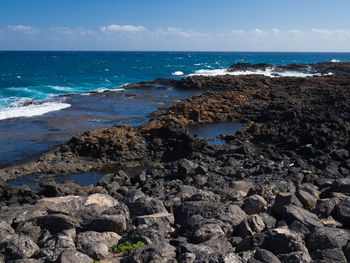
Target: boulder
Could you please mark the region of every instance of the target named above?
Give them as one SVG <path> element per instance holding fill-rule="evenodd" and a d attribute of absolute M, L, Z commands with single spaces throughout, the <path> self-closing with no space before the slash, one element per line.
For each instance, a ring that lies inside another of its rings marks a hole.
<path fill-rule="evenodd" d="M 63 251 L 58 261 L 58 263 L 92 263 L 93 261 L 94 260 L 87 255 L 73 249 L 68 249 L 64 251 Z"/>
<path fill-rule="evenodd" d="M 66 250 L 69 249 L 75 249 L 75 246 L 73 241 L 69 236 L 61 234 L 57 234 L 52 237 L 45 242 L 40 250 L 37 251 L 33 256 L 34 258 L 44 260 L 45 262 L 47 261 L 51 262 L 57 260 L 61 253 Z"/>
<path fill-rule="evenodd" d="M 34 223 L 39 226 L 43 229 L 47 229 L 48 230 L 53 234 L 62 232 L 64 230 L 74 228 L 79 226 L 79 223 L 76 218 L 67 215 L 61 214 L 51 214 L 44 216 L 38 217 L 34 219 Z"/>
<path fill-rule="evenodd" d="M 7 260 L 11 260 L 29 258 L 36 252 L 39 248 L 34 242 L 31 238 L 25 235 L 5 235 L 7 236 L 2 236 L 0 242 L 0 253 L 4 254 L 5 255 Z"/>
<path fill-rule="evenodd" d="M 121 236 L 116 233 L 112 232 L 103 232 L 103 233 L 92 231 L 89 231 L 85 232 L 81 232 L 77 234 L 75 242 L 77 250 L 81 250 L 84 245 L 92 243 L 102 243 L 106 245 L 107 247 L 111 247 L 116 244 L 118 243 L 118 242 L 121 238 Z"/>
<path fill-rule="evenodd" d="M 248 215 L 257 214 L 261 213 L 266 212 L 267 208 L 267 204 L 266 200 L 261 196 L 256 194 L 251 196 L 250 196 L 245 199 L 244 204 L 242 208 Z"/>
<path fill-rule="evenodd" d="M 174 263 L 176 262 L 176 256 L 175 247 L 174 247 L 168 244 L 170 243 L 164 242 L 159 242 L 161 243 L 157 243 L 134 249 L 128 257 L 128 262 L 133 263 L 145 262 Z"/>
<path fill-rule="evenodd" d="M 241 223 L 238 227 L 238 232 L 240 237 L 244 238 L 248 236 L 251 236 L 264 230 L 265 226 L 264 222 L 263 221 L 259 215 L 251 215 Z"/>
<path fill-rule="evenodd" d="M 316 215 L 300 207 L 293 205 L 289 205 L 284 208 L 284 217 L 287 221 L 291 223 L 295 220 L 297 220 L 304 224 L 310 229 L 314 228 L 315 227 L 320 227 L 324 225 L 322 223 Z"/>
<path fill-rule="evenodd" d="M 217 219 L 225 223 L 227 223 L 234 227 L 238 226 L 247 216 L 243 210 L 239 206 L 235 205 L 228 205 L 220 203 L 214 203 L 202 201 L 192 201 L 190 202 L 186 202 L 181 205 L 175 212 L 175 219 L 177 224 L 183 224 L 186 219 L 191 216 L 196 215 L 201 215 L 202 217 L 210 219 L 210 218 Z"/>
<path fill-rule="evenodd" d="M 349 230 L 326 227 L 316 227 L 312 232 L 308 239 L 307 243 L 309 250 L 326 249 L 336 248 L 343 249 L 347 244 L 349 240 L 350 242 L 350 234 Z"/>
<path fill-rule="evenodd" d="M 95 217 L 82 228 L 87 231 L 106 232 L 114 232 L 119 234 L 123 234 L 126 230 L 127 226 L 127 222 L 125 216 L 121 215 L 102 215 Z"/>
<path fill-rule="evenodd" d="M 106 258 L 108 255 L 108 249 L 109 249 L 107 245 L 103 243 L 99 242 L 93 242 L 89 243 L 86 243 L 82 244 L 80 251 L 87 255 L 96 260 L 100 260 Z"/>

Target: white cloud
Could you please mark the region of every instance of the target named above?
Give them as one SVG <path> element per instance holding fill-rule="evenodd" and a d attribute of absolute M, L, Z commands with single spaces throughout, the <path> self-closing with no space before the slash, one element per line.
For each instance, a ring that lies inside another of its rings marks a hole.
<path fill-rule="evenodd" d="M 7 26 L 8 29 L 12 31 L 27 32 L 32 30 L 33 28 L 30 26 L 17 25 L 15 26 Z"/>
<path fill-rule="evenodd" d="M 168 35 L 181 37 L 186 38 L 196 38 L 207 37 L 211 35 L 207 33 L 202 33 L 191 30 L 185 30 L 181 28 L 169 27 L 165 28 L 159 28 L 156 30 L 156 34 L 159 35 Z"/>
<path fill-rule="evenodd" d="M 338 29 L 330 30 L 332 29 L 324 29 L 312 28 L 312 32 L 316 34 L 331 36 L 332 35 L 337 35 L 350 36 L 350 30 Z"/>
<path fill-rule="evenodd" d="M 102 32 L 135 32 L 146 31 L 146 28 L 142 26 L 124 25 L 119 25 L 111 24 L 113 25 L 99 27 Z"/>

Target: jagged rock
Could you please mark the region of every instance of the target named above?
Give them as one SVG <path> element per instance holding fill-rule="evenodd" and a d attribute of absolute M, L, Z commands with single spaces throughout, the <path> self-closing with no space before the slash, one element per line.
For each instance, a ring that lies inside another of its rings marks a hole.
<path fill-rule="evenodd" d="M 86 197 L 69 195 L 69 196 L 46 198 L 38 200 L 36 204 L 39 207 L 41 207 L 46 209 L 52 213 L 59 213 L 70 214 L 75 211 L 79 209 L 84 203 L 86 199 Z"/>
<path fill-rule="evenodd" d="M 119 234 L 123 234 L 126 230 L 127 226 L 126 223 L 126 218 L 122 215 L 101 215 L 96 217 L 95 217 L 88 223 L 84 226 L 84 230 L 88 231 L 105 232 L 114 232 Z"/>
<path fill-rule="evenodd" d="M 88 197 L 83 205 L 86 206 L 93 204 L 96 204 L 102 207 L 109 208 L 118 205 L 118 201 L 109 195 L 101 194 L 96 193 L 89 196 Z"/>
<path fill-rule="evenodd" d="M 334 263 L 332 262 L 346 263 L 347 261 L 343 253 L 340 249 L 321 249 L 323 250 L 318 250 L 312 253 L 312 257 L 315 262 L 326 263 Z"/>
<path fill-rule="evenodd" d="M 20 233 L 24 234 L 28 236 L 35 242 L 37 242 L 41 234 L 41 228 L 38 226 L 34 226 L 32 222 L 23 222 L 17 226 L 16 231 Z"/>
<path fill-rule="evenodd" d="M 258 195 L 255 194 L 255 195 L 250 196 L 245 199 L 244 204 L 242 208 L 248 215 L 257 214 L 261 213 L 266 212 L 267 208 L 267 204 L 266 200 L 262 197 Z"/>
<path fill-rule="evenodd" d="M 280 263 L 280 260 L 271 252 L 267 250 L 263 249 L 257 249 L 257 250 L 254 255 L 254 259 L 258 260 L 259 262 L 266 263 Z"/>
<path fill-rule="evenodd" d="M 244 238 L 247 236 L 251 236 L 262 231 L 265 227 L 265 225 L 263 221 L 260 217 L 259 215 L 251 215 L 241 223 L 238 227 L 238 232 L 241 237 Z"/>
<path fill-rule="evenodd" d="M 126 236 L 123 237 L 120 242 L 130 241 L 131 242 L 136 243 L 139 241 L 141 241 L 148 244 L 161 242 L 170 237 L 170 233 L 174 232 L 174 229 L 164 224 L 158 224 L 157 223 L 145 228 L 140 228 L 140 227 L 129 231 Z"/>
<path fill-rule="evenodd" d="M 120 200 L 123 202 L 128 206 L 130 213 L 131 216 L 134 217 L 159 213 L 166 213 L 167 211 L 165 208 L 163 203 L 159 200 L 157 200 L 146 195 L 139 191 L 136 191 L 127 196 Z"/>
<path fill-rule="evenodd" d="M 77 250 L 81 250 L 82 248 L 85 244 L 94 243 L 102 243 L 106 245 L 107 247 L 111 247 L 116 244 L 118 243 L 118 241 L 122 238 L 117 233 L 111 232 L 101 232 L 103 233 L 91 231 L 86 231 L 88 232 L 82 232 L 77 234 L 76 240 L 75 242 Z"/>
<path fill-rule="evenodd" d="M 64 230 L 74 228 L 79 226 L 79 222 L 74 218 L 70 216 L 62 214 L 52 214 L 44 216 L 38 217 L 34 219 L 35 224 L 40 226 L 41 228 L 49 230 L 53 234 L 62 232 Z"/>
<path fill-rule="evenodd" d="M 323 225 L 316 215 L 300 207 L 298 207 L 294 205 L 289 205 L 284 208 L 284 216 L 287 220 L 289 222 L 293 222 L 291 221 L 297 220 L 303 223 L 304 224 L 309 228 L 320 227 Z"/>
<path fill-rule="evenodd" d="M 196 243 L 201 243 L 208 240 L 213 239 L 215 239 L 226 236 L 225 235 L 225 234 L 221 227 L 219 225 L 215 224 L 203 224 L 201 227 L 193 231 L 190 238 L 191 240 L 192 241 Z"/>
<path fill-rule="evenodd" d="M 311 211 L 316 207 L 317 200 L 316 199 L 316 198 L 309 193 L 305 191 L 301 190 L 300 189 L 297 193 L 298 198 L 301 202 L 305 208 Z"/>
<path fill-rule="evenodd" d="M 235 227 L 239 225 L 247 216 L 243 210 L 239 206 L 233 205 L 225 205 L 221 203 L 213 203 L 201 201 L 192 201 L 190 202 L 186 202 L 181 205 L 175 212 L 175 219 L 177 223 L 181 224 L 189 217 L 193 215 L 200 215 L 205 218 L 213 218 L 229 224 Z"/>
<path fill-rule="evenodd" d="M 142 247 L 137 248 L 133 250 L 128 258 L 128 262 L 133 263 L 145 262 L 174 263 L 176 262 L 176 258 L 175 247 L 174 247 L 170 245 L 166 242 L 162 242 L 154 244 L 153 244 Z"/>
<path fill-rule="evenodd" d="M 348 199 L 342 200 L 336 205 L 335 210 L 335 218 L 346 225 L 346 226 L 350 226 L 350 198 L 346 198 Z"/>
<path fill-rule="evenodd" d="M 173 214 L 171 214 L 167 212 L 165 212 L 161 213 L 153 214 L 141 216 L 136 217 L 134 220 L 136 226 L 144 224 L 148 226 L 152 225 L 155 223 L 162 223 L 166 224 L 173 225 L 175 221 Z"/>
<path fill-rule="evenodd" d="M 69 236 L 60 234 L 57 234 L 52 237 L 45 242 L 40 250 L 37 251 L 33 256 L 33 257 L 37 259 L 41 259 L 45 261 L 53 261 L 57 260 L 57 259 L 62 252 L 68 249 L 75 249 L 75 246 L 73 241 Z"/>
<path fill-rule="evenodd" d="M 339 198 L 335 198 L 322 199 L 318 200 L 317 205 L 314 211 L 314 213 L 318 215 L 319 218 L 326 218 L 330 215 L 332 214 L 333 210 L 335 207 L 339 202 Z"/>
<path fill-rule="evenodd" d="M 343 249 L 341 248 L 345 247 L 350 239 L 350 233 L 348 230 L 326 227 L 318 227 L 313 230 L 313 231 L 308 239 L 307 245 L 308 245 L 309 250 L 325 249 L 338 248 Z"/>
<path fill-rule="evenodd" d="M 87 255 L 73 249 L 69 249 L 64 251 L 63 251 L 58 262 L 59 263 L 92 263 L 93 261 L 94 260 Z"/>
<path fill-rule="evenodd" d="M 208 262 L 215 263 L 243 263 L 242 258 L 235 254 L 236 253 L 231 252 L 231 253 L 224 254 L 220 253 L 212 254 L 203 254 L 198 256 L 194 262 L 199 263 L 204 263 Z"/>
<path fill-rule="evenodd" d="M 266 213 L 263 213 L 259 214 L 260 217 L 264 223 L 266 228 L 269 229 L 274 228 L 276 226 L 277 220 L 273 217 L 270 215 Z"/>
<path fill-rule="evenodd" d="M 99 242 L 93 242 L 89 243 L 86 243 L 82 244 L 80 251 L 87 255 L 96 260 L 100 260 L 106 258 L 108 255 L 108 247 L 106 244 Z"/>
<path fill-rule="evenodd" d="M 283 217 L 284 213 L 284 210 L 287 205 L 294 205 L 298 207 L 302 207 L 302 205 L 294 193 L 278 193 L 276 196 L 272 210 L 274 214 L 275 214 L 280 217 Z"/>
<path fill-rule="evenodd" d="M 0 245 L 0 253 L 1 253 L 6 256 L 6 260 L 13 260 L 17 259 L 30 258 L 39 248 L 34 242 L 31 238 L 25 235 L 3 235 L 5 236 L 1 236 Z"/>

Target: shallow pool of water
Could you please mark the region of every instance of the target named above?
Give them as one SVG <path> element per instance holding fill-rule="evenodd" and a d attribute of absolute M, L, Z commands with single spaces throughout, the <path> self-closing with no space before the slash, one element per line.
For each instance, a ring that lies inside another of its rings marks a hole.
<path fill-rule="evenodd" d="M 225 140 L 218 138 L 219 135 L 224 134 L 234 134 L 238 131 L 243 129 L 244 127 L 241 123 L 235 122 L 227 122 L 223 123 L 208 124 L 202 125 L 195 125 L 188 127 L 188 131 L 194 135 L 204 138 L 208 138 L 211 145 L 215 145 L 224 144 Z"/>

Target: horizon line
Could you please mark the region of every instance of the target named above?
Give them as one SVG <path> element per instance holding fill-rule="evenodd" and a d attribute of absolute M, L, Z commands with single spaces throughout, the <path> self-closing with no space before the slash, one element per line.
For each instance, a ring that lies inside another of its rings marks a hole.
<path fill-rule="evenodd" d="M 199 53 L 203 52 L 208 53 L 220 53 L 218 52 L 227 53 L 350 53 L 350 51 L 208 51 L 180 50 L 68 50 L 70 49 L 64 50 L 53 50 L 29 49 L 20 49 L 22 50 L 16 49 L 0 49 L 0 52 L 186 52 Z"/>

